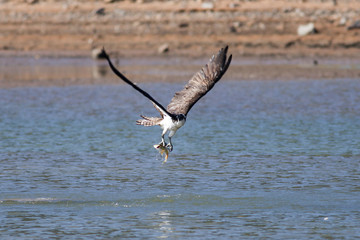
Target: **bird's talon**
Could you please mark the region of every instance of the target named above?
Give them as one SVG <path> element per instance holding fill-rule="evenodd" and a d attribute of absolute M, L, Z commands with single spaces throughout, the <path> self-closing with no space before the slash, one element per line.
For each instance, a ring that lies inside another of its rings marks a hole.
<path fill-rule="evenodd" d="M 166 145 L 166 149 L 167 147 L 170 152 L 174 149 L 173 148 L 172 143 L 171 145 L 170 143 Z"/>

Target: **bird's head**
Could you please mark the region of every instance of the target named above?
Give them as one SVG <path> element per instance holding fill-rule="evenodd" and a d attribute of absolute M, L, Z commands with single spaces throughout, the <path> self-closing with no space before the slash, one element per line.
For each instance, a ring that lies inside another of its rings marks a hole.
<path fill-rule="evenodd" d="M 186 116 L 183 114 L 180 114 L 176 115 L 176 117 L 177 121 L 181 121 L 186 120 Z"/>

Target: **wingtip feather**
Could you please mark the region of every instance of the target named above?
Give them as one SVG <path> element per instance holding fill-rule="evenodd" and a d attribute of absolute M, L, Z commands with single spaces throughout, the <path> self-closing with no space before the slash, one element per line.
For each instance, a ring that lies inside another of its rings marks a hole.
<path fill-rule="evenodd" d="M 101 52 L 101 54 L 99 54 L 107 59 L 109 59 L 109 57 L 105 50 L 105 48 L 103 45 Z"/>
<path fill-rule="evenodd" d="M 224 52 L 227 53 L 228 49 L 228 45 L 226 45 L 224 49 Z"/>

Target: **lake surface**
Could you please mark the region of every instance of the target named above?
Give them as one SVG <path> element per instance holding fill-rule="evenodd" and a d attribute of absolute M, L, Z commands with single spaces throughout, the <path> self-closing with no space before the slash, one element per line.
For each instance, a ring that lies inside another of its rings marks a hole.
<path fill-rule="evenodd" d="M 360 235 L 360 81 L 345 79 L 332 80 L 262 81 L 222 81 L 190 111 L 186 125 L 178 131 L 173 139 L 174 149 L 165 165 L 152 145 L 160 142 L 160 127 L 147 128 L 134 124 L 140 114 L 151 115 L 158 114 L 149 101 L 126 85 L 50 87 L 0 89 L 0 239 L 7 239 L 154 239 L 159 238 L 182 239 L 354 239 Z M 166 106 L 174 92 L 182 88 L 183 83 L 141 83 L 140 85 Z"/>

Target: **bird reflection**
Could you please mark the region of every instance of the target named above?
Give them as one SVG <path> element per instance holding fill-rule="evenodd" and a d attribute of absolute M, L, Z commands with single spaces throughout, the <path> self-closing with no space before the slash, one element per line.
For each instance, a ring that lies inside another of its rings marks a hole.
<path fill-rule="evenodd" d="M 97 65 L 93 65 L 92 68 L 92 75 L 94 79 L 100 79 L 104 78 L 104 77 L 107 73 L 107 67 L 105 66 Z"/>
<path fill-rule="evenodd" d="M 161 235 L 157 238 L 161 238 L 164 239 L 170 237 L 170 235 L 173 231 L 173 228 L 171 220 L 171 212 L 169 211 L 161 211 L 153 213 L 155 221 L 158 223 L 158 228 L 161 232 Z"/>

